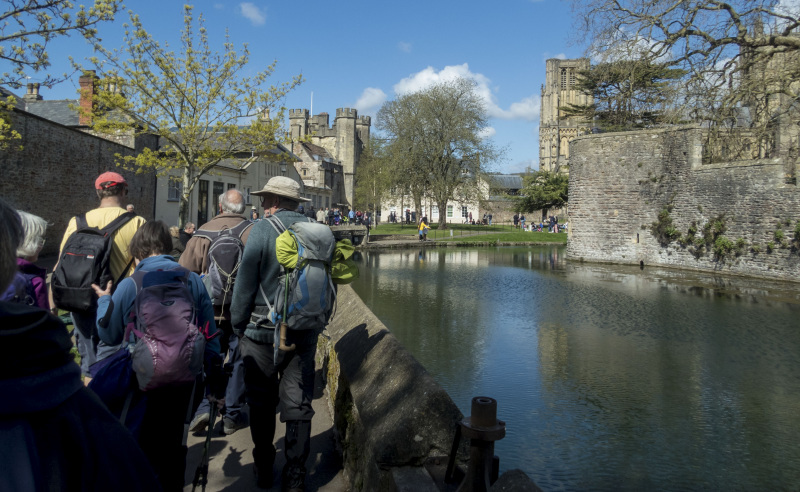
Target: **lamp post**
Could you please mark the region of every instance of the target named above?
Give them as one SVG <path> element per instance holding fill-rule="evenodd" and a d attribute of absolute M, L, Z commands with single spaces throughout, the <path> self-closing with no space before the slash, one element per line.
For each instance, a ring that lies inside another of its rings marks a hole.
<path fill-rule="evenodd" d="M 281 174 L 285 176 L 286 174 L 287 169 L 287 165 L 285 161 L 283 161 L 279 163 Z"/>

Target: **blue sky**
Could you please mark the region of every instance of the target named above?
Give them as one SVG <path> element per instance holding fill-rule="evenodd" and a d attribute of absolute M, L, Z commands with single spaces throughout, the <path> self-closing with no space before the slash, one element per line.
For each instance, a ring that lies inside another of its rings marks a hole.
<path fill-rule="evenodd" d="M 304 108 L 333 115 L 338 107 L 355 107 L 361 115 L 374 116 L 382 103 L 406 91 L 418 90 L 430 83 L 457 76 L 473 77 L 485 99 L 491 120 L 491 137 L 496 145 L 507 149 L 505 161 L 492 166 L 498 172 L 516 172 L 538 168 L 538 134 L 540 91 L 545 75 L 545 59 L 580 57 L 583 47 L 569 44 L 573 24 L 568 3 L 556 0 L 446 1 L 441 0 L 390 2 L 353 0 L 293 2 L 266 0 L 222 3 L 218 0 L 193 2 L 195 15 L 203 12 L 213 49 L 221 49 L 226 27 L 236 48 L 247 42 L 251 53 L 251 67 L 254 72 L 277 60 L 278 66 L 269 83 L 288 81 L 292 75 L 302 73 L 306 81 L 286 99 L 287 108 Z M 139 15 L 146 29 L 159 41 L 167 41 L 177 49 L 184 2 L 131 0 L 127 6 Z M 80 61 L 92 55 L 91 50 L 79 36 L 56 41 L 49 49 L 54 75 L 69 71 L 68 55 Z M 123 24 L 129 17 L 123 12 L 113 24 L 101 25 L 99 29 L 107 47 L 121 47 Z M 46 99 L 77 98 L 77 74 L 68 81 L 39 93 Z"/>

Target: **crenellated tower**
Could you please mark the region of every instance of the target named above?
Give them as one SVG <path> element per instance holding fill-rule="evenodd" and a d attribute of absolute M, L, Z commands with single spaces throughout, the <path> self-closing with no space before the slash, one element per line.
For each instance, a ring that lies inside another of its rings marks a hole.
<path fill-rule="evenodd" d="M 369 140 L 370 134 L 371 120 L 370 116 L 358 116 L 357 110 L 353 108 L 337 108 L 333 124 L 329 128 L 329 114 L 324 112 L 312 116 L 307 109 L 292 109 L 289 113 L 289 122 L 293 141 L 309 136 L 310 142 L 323 148 L 341 164 L 344 173 L 345 195 L 344 199 L 352 208 L 354 203 L 355 174 L 362 150 Z"/>

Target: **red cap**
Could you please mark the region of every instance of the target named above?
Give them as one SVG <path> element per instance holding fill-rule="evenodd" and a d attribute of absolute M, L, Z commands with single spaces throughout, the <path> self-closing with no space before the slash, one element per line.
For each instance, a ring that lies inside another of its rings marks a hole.
<path fill-rule="evenodd" d="M 127 185 L 125 178 L 119 174 L 114 172 L 105 172 L 98 177 L 95 182 L 95 188 L 99 190 L 121 184 Z"/>

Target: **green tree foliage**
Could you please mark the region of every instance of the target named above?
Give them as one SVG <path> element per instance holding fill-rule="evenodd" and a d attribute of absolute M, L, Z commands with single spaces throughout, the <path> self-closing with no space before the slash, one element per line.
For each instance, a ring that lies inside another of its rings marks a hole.
<path fill-rule="evenodd" d="M 491 142 L 483 138 L 483 132 L 488 126 L 488 116 L 482 99 L 476 91 L 475 83 L 467 79 L 457 79 L 452 81 L 440 83 L 418 92 L 405 95 L 384 104 L 378 112 L 376 126 L 389 136 L 389 151 L 395 163 L 401 163 L 394 171 L 398 191 L 407 190 L 413 195 L 418 212 L 423 195 L 431 197 L 441 211 L 446 210 L 447 201 L 472 199 L 479 194 L 478 184 L 486 163 L 495 159 L 498 154 Z M 445 214 L 440 213 L 439 228 L 447 228 Z"/>
<path fill-rule="evenodd" d="M 515 210 L 522 212 L 529 213 L 543 209 L 564 207 L 568 200 L 568 175 L 541 170 L 524 177 L 524 185 L 515 201 Z"/>
<path fill-rule="evenodd" d="M 245 44 L 239 54 L 227 39 L 222 53 L 211 51 L 202 15 L 194 22 L 191 6 L 186 6 L 179 54 L 169 50 L 151 37 L 135 14 L 130 12 L 131 25 L 126 28 L 124 49 L 111 51 L 98 44 L 94 45 L 105 61 L 93 60 L 102 74 L 96 86 L 97 92 L 93 109 L 93 130 L 104 133 L 126 132 L 157 136 L 161 145 L 157 151 L 146 149 L 134 156 L 118 156 L 119 164 L 138 173 L 154 171 L 160 175 L 179 173 L 183 182 L 179 219 L 181 225 L 189 219 L 189 196 L 196 183 L 222 161 L 243 166 L 255 156 L 273 156 L 285 108 L 281 105 L 287 93 L 302 82 L 301 75 L 277 86 L 265 87 L 267 78 L 274 72 L 275 63 L 252 75 L 249 66 L 249 50 Z M 272 119 L 260 117 L 265 113 L 271 115 Z"/>
<path fill-rule="evenodd" d="M 673 96 L 672 83 L 685 75 L 684 70 L 669 68 L 642 60 L 621 60 L 594 65 L 589 69 L 580 72 L 577 90 L 593 97 L 593 105 L 571 105 L 561 108 L 566 116 L 578 116 L 587 121 L 593 121 L 595 125 L 607 131 L 617 131 L 629 129 L 647 127 L 673 121 L 670 109 Z"/>
<path fill-rule="evenodd" d="M 96 27 L 98 23 L 112 20 L 121 3 L 117 0 L 96 0 L 91 8 L 87 9 L 82 5 L 76 9 L 72 2 L 65 0 L 5 0 L 5 10 L 0 16 L 0 59 L 11 65 L 11 72 L 3 72 L 0 84 L 18 88 L 31 72 L 38 72 L 50 66 L 50 61 L 47 51 L 48 44 L 56 37 L 73 33 L 78 33 L 90 40 L 97 35 Z M 50 86 L 60 80 L 48 74 L 40 84 Z"/>
<path fill-rule="evenodd" d="M 56 37 L 77 32 L 87 38 L 93 38 L 96 34 L 96 25 L 101 22 L 112 20 L 121 3 L 117 0 L 95 0 L 94 5 L 88 10 L 82 5 L 76 9 L 72 2 L 64 0 L 5 0 L 5 9 L 0 15 L 0 60 L 9 66 L 0 76 L 0 84 L 13 88 L 19 88 L 28 75 L 44 70 L 51 65 L 46 46 Z M 14 141 L 20 140 L 21 136 L 11 125 L 10 114 L 17 102 L 13 95 L 5 98 L 0 97 L 0 150 L 8 150 L 12 148 Z M 49 87 L 67 77 L 57 77 L 48 74 L 41 79 L 40 84 Z"/>
<path fill-rule="evenodd" d="M 373 217 L 377 218 L 377 212 L 380 205 L 392 186 L 391 179 L 391 170 L 386 145 L 382 140 L 372 137 L 361 155 L 355 178 L 355 209 L 371 210 Z"/>

